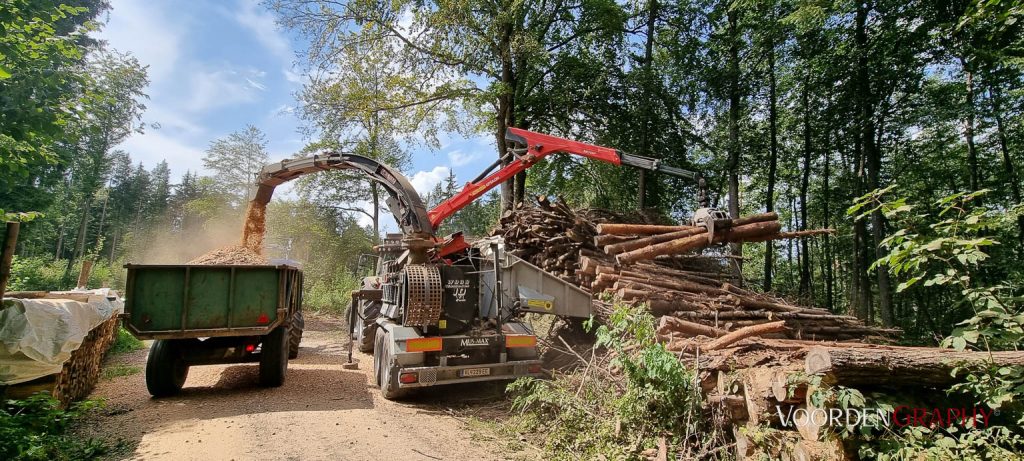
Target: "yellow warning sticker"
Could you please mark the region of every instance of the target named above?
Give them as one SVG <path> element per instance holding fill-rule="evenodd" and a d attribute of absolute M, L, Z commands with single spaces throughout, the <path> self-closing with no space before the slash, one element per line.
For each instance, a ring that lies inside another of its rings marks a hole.
<path fill-rule="evenodd" d="M 552 302 L 544 300 L 535 299 L 531 299 L 527 301 L 528 307 L 535 308 L 539 308 L 547 310 L 551 310 L 553 306 Z"/>
<path fill-rule="evenodd" d="M 443 319 L 438 321 L 438 327 L 441 329 L 445 329 L 447 325 L 447 321 Z"/>

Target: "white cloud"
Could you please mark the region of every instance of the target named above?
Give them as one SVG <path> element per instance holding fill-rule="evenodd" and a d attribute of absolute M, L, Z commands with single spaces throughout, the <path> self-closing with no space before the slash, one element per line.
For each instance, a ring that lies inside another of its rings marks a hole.
<path fill-rule="evenodd" d="M 256 89 L 260 91 L 264 91 L 266 90 L 266 86 L 260 83 L 255 81 L 249 77 L 245 77 L 245 79 L 250 86 L 251 87 Z"/>
<path fill-rule="evenodd" d="M 149 65 L 148 76 L 154 83 L 169 77 L 176 69 L 182 47 L 183 38 L 187 33 L 187 27 L 179 21 L 175 22 L 170 15 L 162 13 L 159 5 L 142 0 L 112 0 L 113 11 L 109 16 L 109 21 L 97 35 L 99 39 L 108 41 L 112 47 L 120 51 L 130 52 L 144 65 Z"/>
<path fill-rule="evenodd" d="M 464 166 L 474 162 L 480 157 L 480 153 L 465 153 L 460 150 L 454 150 L 446 154 L 452 166 L 457 167 Z"/>
<path fill-rule="evenodd" d="M 203 170 L 202 159 L 204 155 L 204 149 L 183 142 L 177 137 L 165 132 L 161 129 L 151 129 L 142 134 L 134 134 L 116 147 L 129 153 L 135 163 L 142 162 L 147 168 L 151 168 L 161 161 L 166 160 L 172 169 L 172 180 L 176 181 L 187 171 L 197 172 Z"/>
<path fill-rule="evenodd" d="M 293 84 L 302 85 L 306 84 L 309 80 L 308 75 L 298 73 L 288 68 L 284 68 L 282 71 L 284 77 L 288 82 Z"/>
<path fill-rule="evenodd" d="M 233 15 L 236 21 L 251 32 L 259 43 L 274 55 L 289 62 L 293 59 L 292 50 L 289 41 L 276 24 L 274 16 L 268 11 L 261 7 L 257 0 L 242 0 Z"/>
<path fill-rule="evenodd" d="M 223 70 L 205 71 L 193 73 L 190 78 L 190 97 L 185 104 L 184 109 L 196 113 L 202 113 L 214 108 L 238 104 L 254 102 L 257 98 L 251 77 L 243 75 L 237 70 Z M 248 71 L 249 75 L 255 76 L 254 71 Z"/>
<path fill-rule="evenodd" d="M 418 193 L 422 196 L 433 190 L 433 188 L 448 176 L 450 172 L 450 168 L 443 166 L 435 166 L 432 170 L 426 171 L 418 171 L 410 178 L 410 182 Z"/>

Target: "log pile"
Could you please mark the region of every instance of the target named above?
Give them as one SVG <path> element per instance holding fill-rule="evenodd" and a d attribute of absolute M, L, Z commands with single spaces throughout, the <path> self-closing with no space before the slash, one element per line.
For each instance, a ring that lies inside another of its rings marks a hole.
<path fill-rule="evenodd" d="M 689 347 L 686 338 L 699 335 L 716 338 L 743 327 L 785 321 L 785 326 L 771 336 L 798 339 L 855 340 L 885 340 L 899 332 L 866 326 L 853 316 L 837 315 L 826 310 L 796 305 L 782 299 L 741 288 L 731 267 L 733 257 L 718 249 L 725 243 L 761 242 L 772 239 L 799 238 L 831 233 L 830 229 L 784 232 L 776 214 L 768 213 L 713 221 L 714 234 L 710 236 L 706 227 L 658 224 L 637 216 L 623 216 L 595 210 L 575 211 L 562 202 L 540 197 L 536 207 L 521 207 L 504 215 L 494 235 L 502 235 L 512 253 L 565 280 L 589 290 L 598 298 L 603 295 L 621 302 L 644 304 L 656 316 L 672 316 L 675 321 L 662 333 L 672 339 L 668 345 L 673 351 Z M 595 301 L 595 309 L 600 316 L 610 305 Z"/>
<path fill-rule="evenodd" d="M 964 372 L 955 377 L 950 371 L 956 366 L 979 370 L 994 365 L 1024 367 L 1024 352 L 959 352 L 949 349 L 921 347 L 900 347 L 868 344 L 764 339 L 753 335 L 725 347 L 713 348 L 709 341 L 701 345 L 701 356 L 691 354 L 681 360 L 696 361 L 707 405 L 725 418 L 724 424 L 731 425 L 736 459 L 846 460 L 856 458 L 856 447 L 845 446 L 836 435 L 845 419 L 828 419 L 840 405 L 831 391 L 835 385 L 860 390 L 863 395 L 887 396 L 891 402 L 911 408 L 944 408 L 953 405 L 943 390 L 963 379 Z M 911 415 L 909 410 L 905 414 L 888 414 L 894 420 Z M 898 427 L 898 423 L 891 423 L 889 428 Z"/>
<path fill-rule="evenodd" d="M 80 347 L 73 351 L 70 358 L 64 363 L 61 372 L 9 387 L 4 392 L 4 398 L 24 398 L 41 391 L 48 392 L 65 407 L 88 396 L 96 386 L 100 377 L 103 358 L 116 337 L 120 318 L 114 316 L 95 327 L 85 338 Z"/>
<path fill-rule="evenodd" d="M 535 207 L 520 205 L 504 214 L 492 235 L 501 235 L 513 254 L 573 284 L 582 285 L 582 281 L 577 273 L 581 256 L 600 254 L 600 248 L 594 243 L 597 223 L 613 221 L 643 222 L 644 218 L 639 216 L 627 216 L 601 210 L 574 210 L 560 200 L 552 201 L 544 196 L 539 196 Z"/>

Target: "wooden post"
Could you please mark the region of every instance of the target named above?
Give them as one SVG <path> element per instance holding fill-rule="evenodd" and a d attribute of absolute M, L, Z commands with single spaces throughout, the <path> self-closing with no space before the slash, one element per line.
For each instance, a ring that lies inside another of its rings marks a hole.
<path fill-rule="evenodd" d="M 6 225 L 6 235 L 0 258 L 0 298 L 1 300 L 6 289 L 7 283 L 11 274 L 11 268 L 20 226 L 20 222 L 8 222 Z"/>
<path fill-rule="evenodd" d="M 76 288 L 83 289 L 87 288 L 89 278 L 93 264 L 93 261 L 89 260 L 83 260 L 82 263 L 80 272 L 77 283 Z"/>

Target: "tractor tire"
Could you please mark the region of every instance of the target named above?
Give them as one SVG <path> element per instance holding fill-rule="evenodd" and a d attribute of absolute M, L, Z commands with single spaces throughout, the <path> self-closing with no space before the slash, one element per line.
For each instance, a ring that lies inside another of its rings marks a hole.
<path fill-rule="evenodd" d="M 399 387 L 398 377 L 392 364 L 391 341 L 391 333 L 382 329 L 378 331 L 378 335 L 383 336 L 381 343 L 380 366 L 380 388 L 382 396 L 388 400 L 399 400 L 409 394 L 409 389 L 404 389 Z"/>
<path fill-rule="evenodd" d="M 149 352 L 146 369 L 146 382 L 147 388 L 151 395 L 156 398 L 172 396 L 178 394 L 186 381 L 189 369 L 189 365 L 185 362 L 183 354 L 182 341 L 178 340 L 156 340 Z"/>
<path fill-rule="evenodd" d="M 376 335 L 377 325 L 373 320 L 377 317 L 369 318 L 364 321 L 363 316 L 367 310 L 365 309 L 360 309 L 361 312 L 357 312 L 355 320 L 354 332 L 353 333 L 356 337 L 357 348 L 361 352 L 368 353 L 373 352 Z"/>
<path fill-rule="evenodd" d="M 383 330 L 378 330 L 378 331 L 374 338 L 373 357 L 373 376 L 375 385 L 380 386 L 381 382 L 382 366 L 383 361 L 381 357 L 382 353 L 383 335 Z"/>
<path fill-rule="evenodd" d="M 284 383 L 288 364 L 289 334 L 289 329 L 283 325 L 276 328 L 264 336 L 260 355 L 259 376 L 259 385 L 266 387 L 278 387 Z"/>
<path fill-rule="evenodd" d="M 304 329 L 304 317 L 301 310 L 296 310 L 293 315 L 290 323 L 289 334 L 289 338 L 288 359 L 296 359 L 298 356 L 300 344 Z"/>

